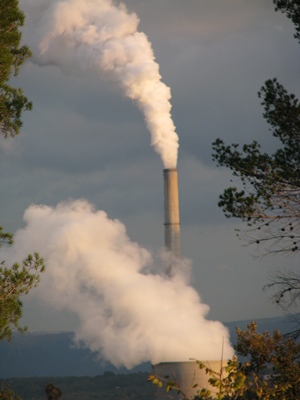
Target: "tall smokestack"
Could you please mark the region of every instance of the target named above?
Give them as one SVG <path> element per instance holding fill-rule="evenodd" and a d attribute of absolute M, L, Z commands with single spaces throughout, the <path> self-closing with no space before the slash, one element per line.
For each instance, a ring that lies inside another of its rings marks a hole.
<path fill-rule="evenodd" d="M 165 247 L 171 254 L 175 258 L 180 258 L 180 225 L 179 206 L 178 183 L 178 176 L 177 169 L 175 168 L 173 169 L 164 169 L 163 173 L 164 175 L 164 214 L 165 236 Z"/>

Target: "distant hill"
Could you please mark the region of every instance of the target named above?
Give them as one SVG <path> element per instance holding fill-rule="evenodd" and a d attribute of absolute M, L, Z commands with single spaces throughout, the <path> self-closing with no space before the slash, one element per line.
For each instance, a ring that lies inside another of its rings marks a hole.
<path fill-rule="evenodd" d="M 29 333 L 15 335 L 10 342 L 4 341 L 0 341 L 0 378 L 19 377 L 67 376 L 94 376 L 103 374 L 105 372 L 123 373 L 134 372 L 143 372 L 150 371 L 150 364 L 143 364 L 135 368 L 130 371 L 125 368 L 118 369 L 108 362 L 97 360 L 96 354 L 92 352 L 88 349 L 75 347 L 72 339 L 74 333 L 67 332 L 63 333 Z"/>
<path fill-rule="evenodd" d="M 145 363 L 129 371 L 125 368 L 118 369 L 109 363 L 104 361 L 97 360 L 96 355 L 87 349 L 74 347 L 72 340 L 73 334 L 69 332 L 62 333 L 27 333 L 23 335 L 15 335 L 11 342 L 3 341 L 0 342 L 0 378 L 22 377 L 79 376 L 94 376 L 103 374 L 105 372 L 112 372 L 116 374 L 123 374 L 139 372 L 151 372 L 151 367 L 150 363 Z M 259 319 L 255 320 L 258 324 L 259 332 L 268 331 L 272 332 L 277 329 L 284 333 L 291 331 L 295 329 L 286 317 L 275 318 Z M 235 334 L 235 328 L 238 327 L 245 329 L 250 320 L 236 321 L 224 324 L 229 328 L 233 345 L 236 339 Z"/>

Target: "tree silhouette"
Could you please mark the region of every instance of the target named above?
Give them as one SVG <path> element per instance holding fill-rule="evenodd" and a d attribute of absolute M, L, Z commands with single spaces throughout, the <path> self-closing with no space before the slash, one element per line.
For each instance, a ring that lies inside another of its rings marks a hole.
<path fill-rule="evenodd" d="M 60 400 L 62 397 L 62 392 L 59 388 L 55 386 L 51 383 L 48 383 L 45 388 L 45 392 L 47 396 L 48 400 Z"/>

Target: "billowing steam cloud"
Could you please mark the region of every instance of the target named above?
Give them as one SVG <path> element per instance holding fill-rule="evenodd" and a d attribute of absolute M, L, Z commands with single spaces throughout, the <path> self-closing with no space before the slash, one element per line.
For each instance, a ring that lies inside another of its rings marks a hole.
<path fill-rule="evenodd" d="M 27 21 L 33 33 L 27 40 L 34 53 L 34 60 L 38 63 L 44 65 L 53 64 L 69 72 L 76 67 L 85 70 L 105 71 L 123 88 L 126 96 L 134 100 L 142 111 L 148 128 L 151 134 L 151 143 L 156 151 L 161 157 L 165 168 L 175 168 L 177 162 L 178 140 L 174 124 L 171 118 L 170 89 L 162 82 L 158 64 L 156 63 L 152 48 L 145 34 L 138 31 L 139 20 L 136 14 L 128 12 L 123 3 L 117 4 L 111 0 L 21 0 L 21 5 L 26 13 Z"/>
<path fill-rule="evenodd" d="M 47 269 L 36 292 L 42 300 L 59 309 L 73 311 L 78 317 L 80 325 L 75 338 L 117 366 L 123 365 L 130 368 L 144 361 L 150 361 L 154 364 L 164 361 L 182 361 L 192 358 L 211 360 L 231 357 L 233 353 L 227 329 L 219 322 L 206 320 L 209 306 L 202 304 L 196 291 L 189 283 L 189 262 L 179 260 L 171 277 L 166 275 L 148 251 L 129 239 L 124 226 L 120 221 L 109 219 L 104 211 L 97 211 L 85 200 L 57 204 L 55 208 L 44 206 L 30 206 L 23 215 L 27 226 L 16 233 L 14 245 L 6 250 L 3 259 L 16 261 L 17 256 L 21 261 L 29 252 L 38 251 L 45 258 Z M 144 33 L 138 31 L 138 17 L 133 13 L 129 13 L 124 5 L 110 0 L 19 0 L 26 15 L 32 36 L 26 36 L 26 41 L 33 50 L 35 62 L 41 65 L 56 65 L 65 71 L 71 71 L 75 68 L 85 71 L 105 72 L 121 86 L 127 96 L 135 101 L 143 112 L 151 137 L 151 143 L 162 158 L 165 168 L 175 168 L 177 161 L 178 139 L 170 113 L 170 90 L 162 81 L 150 43 Z"/>
<path fill-rule="evenodd" d="M 21 258 L 34 249 L 40 252 L 46 259 L 47 269 L 38 288 L 34 290 L 42 300 L 59 309 L 66 309 L 76 313 L 80 321 L 80 327 L 76 333 L 76 338 L 94 351 L 117 366 L 123 365 L 130 368 L 144 361 L 150 361 L 154 364 L 163 361 L 181 361 L 193 357 L 205 360 L 220 359 L 222 352 L 222 344 L 224 340 L 224 359 L 233 355 L 229 342 L 228 330 L 219 322 L 206 320 L 205 316 L 209 310 L 208 305 L 202 304 L 196 291 L 188 283 L 188 264 L 183 262 L 171 278 L 159 272 L 164 268 L 156 268 L 149 252 L 128 238 L 125 227 L 119 220 L 110 220 L 104 211 L 97 211 L 85 200 L 57 204 L 55 208 L 33 205 L 26 210 L 24 216 L 26 227 L 16 232 L 14 247 L 5 250 L 4 258 L 15 260 L 17 254 Z"/>

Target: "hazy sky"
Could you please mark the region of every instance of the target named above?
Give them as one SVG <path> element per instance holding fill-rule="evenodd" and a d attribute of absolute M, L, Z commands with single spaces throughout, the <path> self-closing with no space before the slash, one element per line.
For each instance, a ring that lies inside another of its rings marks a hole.
<path fill-rule="evenodd" d="M 205 303 L 210 306 L 209 318 L 224 321 L 274 316 L 283 314 L 271 301 L 270 293 L 261 291 L 272 270 L 295 265 L 295 259 L 281 257 L 255 258 L 258 249 L 246 247 L 236 238 L 234 230 L 238 226 L 237 222 L 226 219 L 217 205 L 219 195 L 230 182 L 229 172 L 219 168 L 211 161 L 212 143 L 218 136 L 228 142 L 246 143 L 258 139 L 266 151 L 273 151 L 277 142 L 268 134 L 268 127 L 262 117 L 262 108 L 256 94 L 266 79 L 276 77 L 291 91 L 300 96 L 299 70 L 300 60 L 299 45 L 293 37 L 293 26 L 285 16 L 274 12 L 272 0 L 127 0 L 129 10 L 136 12 L 140 19 L 139 29 L 147 35 L 159 64 L 163 82 L 171 88 L 172 115 L 179 138 L 179 152 L 178 163 L 181 221 L 182 255 L 192 260 L 192 283 Z M 1 224 L 7 230 L 15 231 L 24 226 L 23 214 L 30 204 L 42 204 L 53 206 L 64 200 L 84 198 L 99 210 L 104 210 L 111 219 L 118 219 L 125 225 L 130 239 L 156 254 L 163 246 L 163 163 L 150 144 L 150 137 L 141 110 L 104 74 L 80 71 L 67 65 L 64 71 L 49 65 L 40 66 L 30 61 L 26 63 L 14 84 L 21 86 L 33 104 L 33 110 L 24 114 L 24 125 L 18 138 L 0 141 L 1 161 L 2 208 L 0 212 Z M 29 295 L 24 302 L 24 321 L 33 330 L 71 330 L 76 324 L 76 317 L 53 310 Z M 31 46 L 35 15 L 28 15 L 24 39 Z M 26 10 L 35 3 L 38 8 L 42 1 L 21 0 L 20 4 Z"/>

